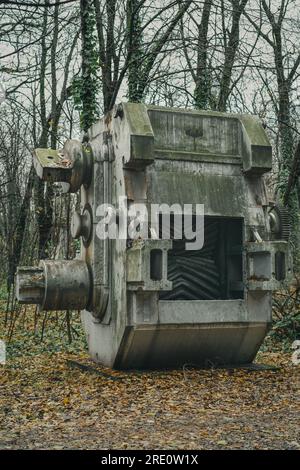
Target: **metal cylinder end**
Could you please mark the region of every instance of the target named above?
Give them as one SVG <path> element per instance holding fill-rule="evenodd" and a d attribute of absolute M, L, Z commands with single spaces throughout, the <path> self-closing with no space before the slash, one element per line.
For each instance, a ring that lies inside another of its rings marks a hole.
<path fill-rule="evenodd" d="M 42 260 L 39 267 L 19 267 L 16 274 L 16 298 L 20 303 L 33 304 L 38 304 L 41 310 L 81 310 L 86 308 L 89 302 L 91 295 L 91 279 L 88 267 L 84 261 L 78 260 L 61 260 L 63 261 Z"/>
<path fill-rule="evenodd" d="M 19 302 L 25 304 L 38 304 L 42 303 L 44 297 L 45 289 L 45 281 L 44 270 L 39 267 L 18 267 L 15 278 L 16 293 L 16 297 Z"/>

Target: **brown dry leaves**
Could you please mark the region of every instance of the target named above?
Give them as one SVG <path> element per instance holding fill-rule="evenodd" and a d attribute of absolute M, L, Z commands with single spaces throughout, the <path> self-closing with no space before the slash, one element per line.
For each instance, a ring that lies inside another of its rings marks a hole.
<path fill-rule="evenodd" d="M 46 354 L 19 359 L 12 365 L 1 369 L 0 386 L 2 424 L 1 428 L 0 447 L 12 449 L 20 448 L 75 449 L 79 448 L 98 449 L 225 449 L 300 449 L 299 430 L 299 367 L 291 365 L 289 355 L 269 353 L 259 358 L 265 362 L 282 365 L 280 371 L 261 371 L 257 372 L 214 370 L 190 370 L 159 373 L 117 373 L 92 364 L 87 355 L 75 356 L 59 353 L 50 356 Z M 107 373 L 124 377 L 119 381 L 114 381 L 68 367 L 67 358 L 91 365 Z"/>
<path fill-rule="evenodd" d="M 93 363 L 84 350 L 84 343 L 79 319 L 75 316 L 71 323 L 77 332 L 71 347 L 63 341 L 64 333 L 55 315 L 48 319 L 43 342 L 39 342 L 40 326 L 33 338 L 33 332 L 36 328 L 33 313 L 28 309 L 17 319 L 8 355 L 8 364 L 0 367 L 0 448 L 11 449 L 300 449 L 299 425 L 300 399 L 300 366 L 292 366 L 290 354 L 276 353 L 259 354 L 258 362 L 280 366 L 280 370 L 275 371 L 215 370 L 192 370 L 186 367 L 182 370 L 165 372 L 129 373 L 112 371 Z M 95 369 L 105 376 L 71 367 L 67 360 L 75 361 Z M 6 331 L 0 321 L 0 338 L 5 338 Z M 110 380 L 108 376 L 117 376 L 119 380 Z M 44 324 L 42 316 L 38 322 Z"/>

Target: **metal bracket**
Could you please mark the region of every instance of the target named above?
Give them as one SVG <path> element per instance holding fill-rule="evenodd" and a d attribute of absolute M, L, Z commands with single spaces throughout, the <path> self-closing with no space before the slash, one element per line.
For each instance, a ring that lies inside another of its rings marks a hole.
<path fill-rule="evenodd" d="M 34 166 L 37 174 L 42 180 L 50 182 L 58 182 L 62 183 L 63 192 L 69 192 L 73 193 L 79 190 L 79 189 L 82 184 L 89 185 L 91 180 L 92 168 L 92 151 L 89 145 L 82 145 L 78 140 L 68 140 L 65 144 L 63 150 L 44 149 L 42 148 L 35 149 L 34 154 Z"/>
<path fill-rule="evenodd" d="M 135 240 L 132 247 L 127 250 L 127 285 L 129 290 L 158 291 L 172 290 L 172 282 L 167 279 L 167 258 L 168 252 L 172 247 L 172 240 Z"/>

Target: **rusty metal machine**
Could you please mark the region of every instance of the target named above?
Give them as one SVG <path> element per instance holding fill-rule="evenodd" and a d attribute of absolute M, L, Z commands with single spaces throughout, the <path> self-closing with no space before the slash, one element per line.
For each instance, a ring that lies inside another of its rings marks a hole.
<path fill-rule="evenodd" d="M 92 358 L 108 366 L 123 369 L 137 369 L 177 367 L 187 363 L 197 365 L 250 363 L 254 358 L 271 324 L 271 293 L 289 279 L 292 269 L 288 246 L 289 227 L 285 212 L 279 207 L 269 203 L 263 176 L 272 168 L 272 150 L 262 125 L 256 117 L 148 106 L 134 103 L 124 103 L 117 106 L 91 128 L 85 141 L 68 140 L 62 151 L 37 149 L 33 157 L 38 176 L 49 183 L 60 182 L 65 191 L 81 193 L 81 212 L 73 214 L 71 231 L 73 236 L 81 239 L 81 257 L 73 260 L 41 260 L 39 267 L 19 267 L 16 277 L 16 294 L 19 302 L 38 304 L 44 310 L 81 309 L 82 320 Z M 155 235 L 147 233 L 131 239 L 118 207 L 114 223 L 110 215 L 121 199 L 126 202 L 129 208 L 137 203 L 149 208 L 154 204 L 164 207 L 175 205 L 204 204 L 204 245 L 199 249 L 186 249 L 185 238 L 174 237 L 174 217 L 169 219 L 170 237 L 163 237 L 160 228 L 160 218 Z M 124 232 L 122 237 L 101 236 L 102 231 L 112 224 Z"/>

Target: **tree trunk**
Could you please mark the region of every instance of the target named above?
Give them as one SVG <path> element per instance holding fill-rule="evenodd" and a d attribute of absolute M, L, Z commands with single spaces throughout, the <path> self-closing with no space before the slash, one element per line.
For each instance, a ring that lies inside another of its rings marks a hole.
<path fill-rule="evenodd" d="M 220 86 L 220 90 L 217 108 L 219 111 L 224 112 L 226 111 L 227 104 L 230 93 L 230 88 L 232 76 L 233 66 L 235 61 L 236 53 L 238 49 L 240 36 L 239 37 L 240 29 L 240 19 L 248 0 L 242 0 L 240 4 L 238 0 L 232 0 L 232 23 L 228 44 L 225 48 L 225 58 L 223 68 L 222 76 Z"/>
<path fill-rule="evenodd" d="M 197 60 L 196 83 L 194 94 L 195 98 L 195 107 L 198 109 L 208 109 L 210 90 L 209 75 L 207 67 L 207 61 L 208 43 L 207 38 L 209 21 L 211 8 L 212 4 L 212 0 L 205 0 L 202 15 L 201 22 L 198 28 L 198 49 Z"/>

